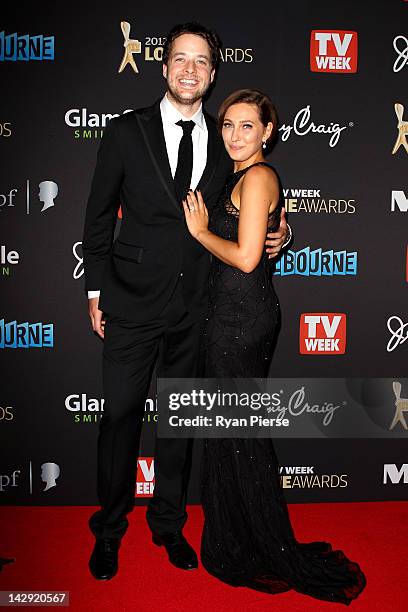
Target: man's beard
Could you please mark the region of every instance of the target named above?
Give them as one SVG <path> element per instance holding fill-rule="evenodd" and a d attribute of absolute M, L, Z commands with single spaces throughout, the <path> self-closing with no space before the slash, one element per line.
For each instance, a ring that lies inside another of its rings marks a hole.
<path fill-rule="evenodd" d="M 190 106 L 194 104 L 198 101 L 202 99 L 208 90 L 210 85 L 210 83 L 202 89 L 197 91 L 193 97 L 185 98 L 179 95 L 177 91 L 173 88 L 169 82 L 167 82 L 167 87 L 170 94 L 173 99 L 179 104 L 183 105 Z"/>

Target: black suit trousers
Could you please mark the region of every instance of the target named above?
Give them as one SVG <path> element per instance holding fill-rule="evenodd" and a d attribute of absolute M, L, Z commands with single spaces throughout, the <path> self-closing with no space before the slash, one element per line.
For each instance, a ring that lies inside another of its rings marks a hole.
<path fill-rule="evenodd" d="M 134 507 L 136 472 L 142 423 L 147 395 L 154 366 L 157 361 L 157 377 L 195 377 L 199 375 L 199 350 L 203 322 L 195 320 L 188 313 L 183 298 L 180 278 L 172 297 L 160 315 L 146 322 L 138 323 L 107 314 L 106 319 L 103 358 L 104 413 L 100 423 L 98 442 L 98 495 L 101 507 L 90 519 L 90 528 L 97 538 L 105 537 L 122 538 L 129 524 L 126 516 Z M 151 529 L 160 534 L 173 532 L 182 528 L 187 518 L 186 507 L 186 492 L 191 466 L 192 440 L 156 438 L 155 461 L 155 482 L 154 495 L 148 508 L 147 519 Z"/>

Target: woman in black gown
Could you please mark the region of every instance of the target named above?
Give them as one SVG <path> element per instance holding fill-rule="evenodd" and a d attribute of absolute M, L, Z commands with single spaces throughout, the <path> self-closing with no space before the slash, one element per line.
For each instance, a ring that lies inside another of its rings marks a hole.
<path fill-rule="evenodd" d="M 226 148 L 234 163 L 235 172 L 228 178 L 223 192 L 209 219 L 201 194 L 189 193 L 184 207 L 188 229 L 213 255 L 210 277 L 209 310 L 204 339 L 205 357 L 205 375 L 212 378 L 265 377 L 268 373 L 279 316 L 279 305 L 273 286 L 264 243 L 267 230 L 274 231 L 279 224 L 281 208 L 278 179 L 274 171 L 264 161 L 263 150 L 273 138 L 277 123 L 275 110 L 270 100 L 261 92 L 254 90 L 241 90 L 230 95 L 220 107 L 219 124 Z M 334 551 L 326 542 L 298 543 L 294 536 L 280 482 L 278 463 L 271 439 L 205 439 L 204 444 L 201 493 L 205 520 L 201 548 L 202 563 L 208 572 L 230 585 L 248 587 L 269 593 L 277 593 L 293 589 L 320 599 L 349 604 L 365 587 L 365 577 L 357 564 L 348 560 L 341 551 Z"/>

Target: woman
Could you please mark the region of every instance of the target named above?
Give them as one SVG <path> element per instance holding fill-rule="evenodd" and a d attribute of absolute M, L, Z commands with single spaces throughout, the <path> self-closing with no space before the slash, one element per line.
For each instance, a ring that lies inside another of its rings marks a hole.
<path fill-rule="evenodd" d="M 227 180 L 224 191 L 210 218 L 201 195 L 190 192 L 183 204 L 189 231 L 213 256 L 210 278 L 209 311 L 205 333 L 205 376 L 210 377 L 267 377 L 279 315 L 279 305 L 273 288 L 267 256 L 264 251 L 265 234 L 278 225 L 281 207 L 279 183 L 276 173 L 265 163 L 263 152 L 273 140 L 277 127 L 276 112 L 270 100 L 261 92 L 254 90 L 240 90 L 230 95 L 221 106 L 219 113 L 219 125 L 227 152 L 234 161 L 234 172 Z M 202 562 L 207 571 L 226 583 L 236 586 L 245 586 L 269 593 L 276 593 L 293 589 L 320 599 L 349 604 L 365 587 L 365 578 L 358 565 L 348 560 L 341 551 L 333 551 L 328 543 L 320 542 L 302 544 L 297 542 L 293 533 L 279 479 L 278 463 L 271 439 L 206 439 L 204 443 L 202 497 L 205 520 L 201 549 Z"/>

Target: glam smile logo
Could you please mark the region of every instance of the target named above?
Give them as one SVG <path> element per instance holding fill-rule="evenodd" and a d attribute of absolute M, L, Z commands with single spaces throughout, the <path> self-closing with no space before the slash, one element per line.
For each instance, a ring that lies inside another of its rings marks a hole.
<path fill-rule="evenodd" d="M 396 115 L 398 120 L 397 128 L 398 130 L 398 134 L 391 154 L 395 154 L 402 145 L 408 154 L 408 144 L 407 140 L 408 130 L 408 121 L 403 121 L 404 107 L 401 103 L 396 103 L 394 106 Z"/>

